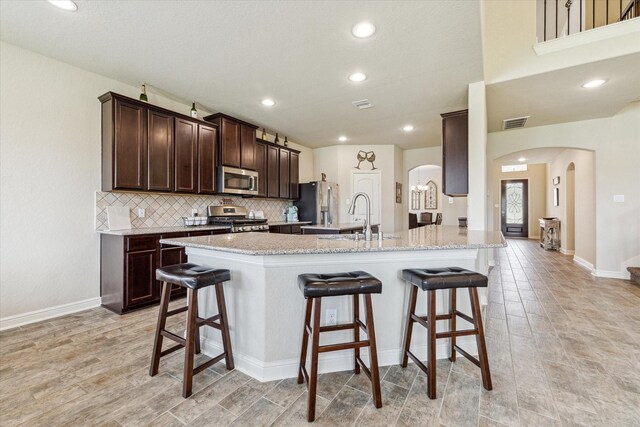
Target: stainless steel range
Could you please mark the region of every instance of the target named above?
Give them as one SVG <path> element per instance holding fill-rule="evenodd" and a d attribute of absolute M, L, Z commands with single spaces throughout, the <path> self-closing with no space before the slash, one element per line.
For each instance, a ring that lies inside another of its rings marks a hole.
<path fill-rule="evenodd" d="M 222 206 L 208 206 L 208 224 L 217 225 L 229 226 L 230 233 L 247 232 L 268 232 L 269 228 L 266 219 L 248 218 L 246 206 L 224 205 Z"/>

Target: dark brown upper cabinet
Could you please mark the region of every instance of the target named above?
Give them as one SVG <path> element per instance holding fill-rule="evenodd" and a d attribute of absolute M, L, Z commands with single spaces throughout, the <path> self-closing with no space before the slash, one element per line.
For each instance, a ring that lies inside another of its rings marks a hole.
<path fill-rule="evenodd" d="M 173 141 L 174 135 L 174 116 L 151 110 L 147 111 L 147 128 L 148 132 L 147 153 L 147 190 L 172 192 L 174 188 L 173 178 L 174 166 L 174 145 Z"/>
<path fill-rule="evenodd" d="M 197 189 L 197 144 L 198 124 L 190 120 L 179 118 L 175 118 L 175 192 L 195 193 Z"/>
<path fill-rule="evenodd" d="M 103 159 L 102 174 L 103 190 L 107 191 L 114 190 L 146 190 L 147 111 L 145 107 L 134 102 L 130 102 L 125 98 L 115 98 L 109 93 L 100 97 L 102 104 L 102 155 Z"/>
<path fill-rule="evenodd" d="M 214 194 L 216 191 L 216 157 L 217 135 L 217 128 L 200 124 L 198 126 L 198 193 L 203 194 Z"/>
<path fill-rule="evenodd" d="M 267 148 L 267 197 L 274 198 L 280 197 L 279 188 L 280 190 L 279 180 L 280 176 L 279 163 L 279 147 L 272 145 L 268 145 Z"/>
<path fill-rule="evenodd" d="M 255 133 L 257 126 L 251 124 L 221 113 L 216 114 L 205 117 L 204 120 L 218 125 L 219 133 L 219 163 L 220 165 L 252 170 L 256 170 L 256 142 Z"/>
<path fill-rule="evenodd" d="M 256 170 L 258 173 L 258 197 L 267 197 L 267 185 L 268 181 L 267 172 L 267 147 L 265 143 L 257 141 L 256 146 Z"/>
<path fill-rule="evenodd" d="M 289 173 L 290 169 L 289 158 L 290 160 L 290 154 L 289 150 L 284 149 L 280 148 L 279 151 L 279 197 L 287 199 L 290 197 L 290 177 Z"/>
<path fill-rule="evenodd" d="M 290 186 L 289 199 L 299 199 L 299 153 L 292 151 L 291 150 L 289 158 L 289 175 Z"/>
<path fill-rule="evenodd" d="M 211 194 L 215 193 L 215 175 L 217 163 L 218 130 L 216 125 L 117 94 L 109 92 L 98 98 L 102 103 L 102 191 L 123 190 L 133 190 Z"/>
<path fill-rule="evenodd" d="M 442 120 L 443 147 L 442 152 L 443 159 L 442 164 L 442 173 L 443 193 L 452 197 L 468 195 L 468 110 L 463 110 L 449 113 L 441 114 Z"/>

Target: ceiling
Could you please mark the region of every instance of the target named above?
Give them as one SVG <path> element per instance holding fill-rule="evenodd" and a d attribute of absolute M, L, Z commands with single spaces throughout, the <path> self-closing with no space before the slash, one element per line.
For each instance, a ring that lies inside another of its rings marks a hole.
<path fill-rule="evenodd" d="M 503 119 L 530 116 L 525 127 L 530 127 L 613 116 L 632 101 L 640 99 L 640 53 L 605 60 L 507 81 L 487 86 L 488 132 L 501 131 Z M 588 89 L 580 87 L 585 83 L 596 78 L 607 79 L 607 83 L 598 88 Z"/>
<path fill-rule="evenodd" d="M 136 86 L 144 82 L 189 102 L 195 100 L 211 111 L 221 111 L 287 136 L 291 140 L 310 147 L 335 145 L 339 135 L 347 135 L 347 144 L 395 144 L 405 149 L 440 145 L 440 113 L 467 108 L 467 83 L 483 80 L 479 2 L 473 1 L 425 1 L 421 2 L 381 1 L 302 2 L 250 1 L 77 1 L 79 9 L 76 13 L 63 12 L 42 1 L 0 1 L 0 37 L 5 41 L 105 76 Z M 350 32 L 352 26 L 363 19 L 373 22 L 379 30 L 369 40 L 355 39 Z M 358 111 L 350 102 L 368 98 L 376 107 Z M 366 72 L 368 79 L 358 84 L 348 81 L 347 76 L 356 71 Z M 277 102 L 276 107 L 266 108 L 259 101 L 269 96 Z M 415 131 L 407 134 L 400 129 L 406 124 L 415 125 Z"/>

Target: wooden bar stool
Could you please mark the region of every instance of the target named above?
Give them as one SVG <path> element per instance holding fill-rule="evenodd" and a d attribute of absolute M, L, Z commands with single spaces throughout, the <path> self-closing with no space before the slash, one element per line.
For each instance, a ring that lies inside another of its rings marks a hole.
<path fill-rule="evenodd" d="M 354 349 L 354 372 L 359 375 L 361 368 L 371 381 L 374 401 L 376 408 L 382 407 L 382 403 L 380 385 L 371 294 L 382 292 L 382 284 L 378 279 L 363 271 L 327 274 L 303 274 L 298 276 L 298 286 L 307 300 L 298 379 L 298 385 L 306 380 L 308 387 L 308 422 L 314 421 L 318 370 L 318 357 L 319 353 L 349 349 Z M 353 295 L 353 322 L 329 326 L 320 326 L 321 308 L 322 297 Z M 354 341 L 343 343 L 319 346 L 320 333 L 351 329 L 354 333 Z M 305 366 L 309 335 L 312 335 L 311 360 L 311 371 L 309 375 Z M 370 359 L 370 369 L 366 367 L 360 356 L 360 347 L 369 347 Z M 364 295 L 366 318 L 366 326 L 359 318 L 359 296 Z M 360 340 L 360 327 L 368 335 L 368 340 Z M 310 324 L 312 311 L 313 306 L 313 325 Z"/>
<path fill-rule="evenodd" d="M 427 376 L 428 383 L 427 390 L 428 398 L 436 399 L 436 340 L 442 338 L 450 338 L 450 359 L 453 363 L 456 359 L 456 351 L 460 353 L 481 369 L 483 385 L 485 389 L 491 390 L 492 386 L 479 303 L 477 291 L 477 287 L 486 287 L 488 282 L 487 277 L 475 272 L 456 267 L 446 268 L 414 269 L 403 269 L 403 279 L 413 285 L 408 306 L 403 348 L 402 367 L 407 367 L 409 356 Z M 414 321 L 427 328 L 427 367 L 410 351 L 411 339 Z M 471 302 L 472 313 L 471 317 L 457 310 L 456 305 L 456 292 L 458 288 L 468 288 Z M 446 314 L 436 315 L 436 290 L 449 289 L 450 293 L 450 311 Z M 475 335 L 479 354 L 477 359 L 461 348 L 456 343 L 457 336 Z M 415 312 L 418 288 L 427 292 L 427 316 L 417 316 Z M 473 324 L 473 329 L 458 331 L 456 327 L 456 316 L 458 316 Z M 436 332 L 436 324 L 438 320 L 450 320 L 450 332 Z"/>
<path fill-rule="evenodd" d="M 225 269 L 215 269 L 190 263 L 184 263 L 156 269 L 156 279 L 163 282 L 160 307 L 149 375 L 153 376 L 158 373 L 160 358 L 184 347 L 185 351 L 182 395 L 186 398 L 192 394 L 193 376 L 225 358 L 227 370 L 233 370 L 234 366 L 223 287 L 223 282 L 230 280 L 230 271 Z M 199 328 L 206 325 L 221 330 L 224 352 L 199 366 L 194 368 L 194 353 L 200 353 L 200 341 Z M 218 314 L 207 318 L 199 318 L 198 313 L 198 290 L 210 286 L 215 286 Z M 181 313 L 187 311 L 186 330 L 186 338 L 181 337 L 165 329 L 167 317 Z M 173 284 L 187 289 L 187 306 L 173 310 L 168 310 L 171 291 Z M 179 344 L 162 351 L 162 345 L 164 336 Z"/>

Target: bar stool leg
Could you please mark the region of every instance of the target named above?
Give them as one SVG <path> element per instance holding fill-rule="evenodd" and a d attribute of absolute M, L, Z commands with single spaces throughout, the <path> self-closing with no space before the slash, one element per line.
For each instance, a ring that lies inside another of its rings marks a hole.
<path fill-rule="evenodd" d="M 365 294 L 364 296 L 366 307 L 366 319 L 367 333 L 369 341 L 370 365 L 371 380 L 372 386 L 373 398 L 376 408 L 381 408 L 382 404 L 379 373 L 377 355 L 377 351 L 373 313 L 371 298 L 371 294 Z"/>
<path fill-rule="evenodd" d="M 234 370 L 234 363 L 231 343 L 229 329 L 225 298 L 224 296 L 223 283 L 218 283 L 214 285 L 216 294 L 216 297 L 220 319 L 221 331 L 223 343 L 223 347 L 225 354 L 226 370 Z"/>
<path fill-rule="evenodd" d="M 452 288 L 449 290 L 450 294 L 450 313 L 451 317 L 450 322 L 450 331 L 455 333 L 456 329 L 456 317 L 457 304 L 456 300 L 457 296 L 457 288 Z M 449 359 L 452 363 L 456 361 L 456 352 L 455 348 L 456 342 L 456 337 L 454 334 L 450 339 L 450 355 Z"/>
<path fill-rule="evenodd" d="M 405 327 L 404 341 L 402 358 L 401 365 L 404 368 L 406 368 L 408 363 L 408 352 L 410 351 L 410 347 L 414 322 L 411 316 L 415 314 L 415 309 L 417 300 L 417 296 L 418 288 L 412 285 L 411 287 L 410 296 Z"/>
<path fill-rule="evenodd" d="M 196 333 L 198 333 L 198 329 L 196 321 L 197 303 L 197 290 L 189 288 L 187 291 L 189 304 L 188 303 L 185 348 L 185 355 L 183 375 L 183 397 L 186 398 L 192 394 L 193 372 L 193 368 L 195 347 Z"/>
<path fill-rule="evenodd" d="M 195 354 L 200 354 L 201 352 L 201 340 L 200 336 L 199 327 L 198 327 L 196 332 L 195 349 Z M 198 308 L 196 304 L 196 317 L 198 320 Z M 187 306 L 189 303 L 189 299 L 187 302 Z"/>
<path fill-rule="evenodd" d="M 300 362 L 297 384 L 302 384 L 304 381 L 303 368 L 306 363 L 306 357 L 308 346 L 308 339 L 309 337 L 308 328 L 310 328 L 310 322 L 313 303 L 313 299 L 309 298 L 306 301 L 306 307 L 304 323 Z"/>
<path fill-rule="evenodd" d="M 313 318 L 312 337 L 311 362 L 311 371 L 309 375 L 308 392 L 308 422 L 314 421 L 315 417 L 316 393 L 317 389 L 318 361 L 320 328 L 321 308 L 321 297 L 314 298 Z"/>
<path fill-rule="evenodd" d="M 474 322 L 474 326 L 477 330 L 476 339 L 478 350 L 478 358 L 480 365 L 484 389 L 488 390 L 492 390 L 492 384 L 487 354 L 483 327 L 480 310 L 480 306 L 478 297 L 477 288 L 473 288 L 469 288 L 469 292 L 471 301 L 472 315 Z"/>
<path fill-rule="evenodd" d="M 357 294 L 353 296 L 353 314 L 354 336 L 354 341 L 356 342 L 360 340 L 360 327 L 357 321 L 359 318 L 359 300 L 360 296 Z M 358 358 L 360 358 L 360 350 L 358 347 L 354 349 L 354 373 L 359 375 L 361 370 L 358 362 Z"/>
<path fill-rule="evenodd" d="M 427 320 L 428 326 L 427 330 L 428 334 L 427 343 L 427 377 L 427 394 L 430 399 L 436 399 L 436 317 L 436 291 L 432 290 L 427 291 Z"/>
<path fill-rule="evenodd" d="M 153 347 L 151 364 L 149 372 L 150 376 L 155 376 L 158 372 L 162 348 L 163 340 L 162 332 L 165 328 L 172 284 L 163 281 L 163 286 L 161 295 L 161 299 L 159 312 Z"/>

